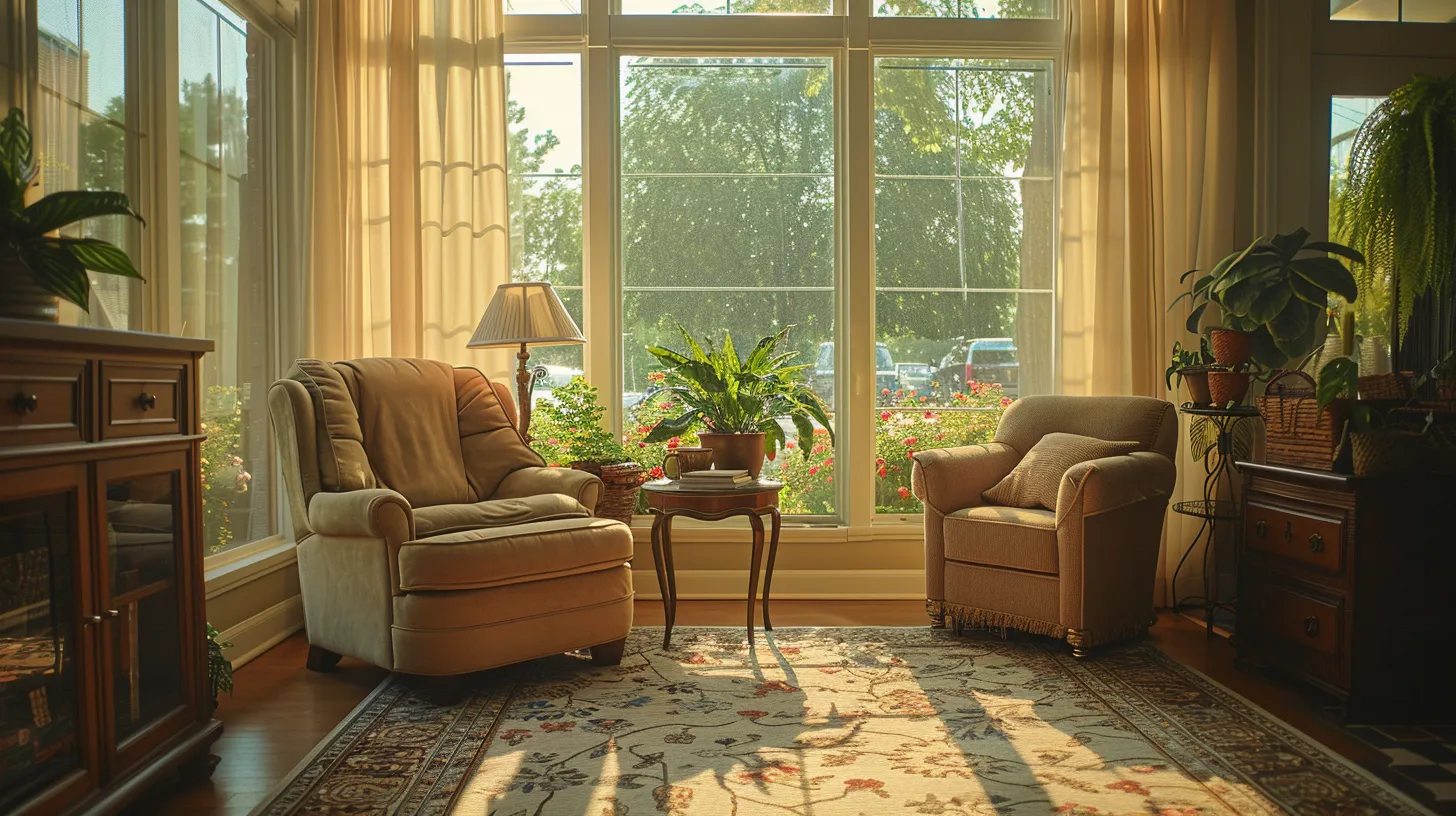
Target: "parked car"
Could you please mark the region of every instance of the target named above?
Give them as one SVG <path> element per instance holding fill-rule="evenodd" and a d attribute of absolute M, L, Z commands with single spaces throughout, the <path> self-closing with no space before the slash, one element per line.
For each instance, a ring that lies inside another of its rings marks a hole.
<path fill-rule="evenodd" d="M 1019 361 L 1014 341 L 1009 338 L 984 338 L 970 340 L 965 363 L 964 382 L 1000 383 L 1004 396 L 1015 398 L 1019 395 Z"/>
<path fill-rule="evenodd" d="M 934 378 L 935 370 L 932 365 L 921 363 L 897 363 L 896 368 L 899 387 L 908 390 L 913 388 L 927 393 L 930 384 Z"/>
<path fill-rule="evenodd" d="M 834 341 L 828 341 L 820 344 L 810 378 L 810 386 L 826 404 L 830 410 L 834 410 L 834 376 L 835 362 Z M 897 370 L 887 345 L 883 343 L 876 343 L 875 355 L 876 363 L 876 393 L 887 388 L 893 391 L 899 387 Z"/>

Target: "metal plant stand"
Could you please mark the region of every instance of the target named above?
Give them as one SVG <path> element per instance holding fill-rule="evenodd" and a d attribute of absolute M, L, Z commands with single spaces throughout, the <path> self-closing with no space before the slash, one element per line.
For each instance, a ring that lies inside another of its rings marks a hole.
<path fill-rule="evenodd" d="M 1237 522 L 1242 521 L 1242 508 L 1237 499 L 1223 500 L 1218 498 L 1220 478 L 1233 472 L 1234 454 L 1234 430 L 1245 419 L 1260 416 L 1256 407 L 1242 406 L 1226 409 L 1203 407 L 1186 404 L 1180 407 L 1180 412 L 1211 423 L 1216 432 L 1211 444 L 1203 451 L 1202 459 L 1206 472 L 1202 499 L 1173 503 L 1173 511 L 1201 519 L 1201 524 L 1175 568 L 1172 581 L 1174 610 L 1187 606 L 1200 607 L 1204 610 L 1207 635 L 1212 636 L 1214 615 L 1217 610 L 1233 611 L 1235 599 L 1220 601 L 1216 552 L 1219 522 L 1235 522 L 1235 560 L 1239 557 L 1238 530 Z M 1176 594 L 1178 574 L 1201 539 L 1205 540 L 1203 555 L 1203 595 L 1179 599 Z"/>

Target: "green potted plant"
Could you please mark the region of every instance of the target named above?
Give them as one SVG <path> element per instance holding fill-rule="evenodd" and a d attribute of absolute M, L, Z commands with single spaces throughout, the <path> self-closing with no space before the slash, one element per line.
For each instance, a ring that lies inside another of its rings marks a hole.
<path fill-rule="evenodd" d="M 767 451 L 775 455 L 787 440 L 779 419 L 789 419 L 802 441 L 813 438 L 815 422 L 828 432 L 831 445 L 835 436 L 823 401 L 801 380 L 800 373 L 811 366 L 792 363 L 798 352 L 775 352 L 791 327 L 761 339 L 747 356 L 740 358 L 727 332 L 720 348 L 708 341 L 705 348 L 679 325 L 686 349 L 683 353 L 651 345 L 646 350 L 665 364 L 667 386 L 658 393 L 669 395 L 685 409 L 683 413 L 659 421 L 646 436 L 646 442 L 663 442 L 700 425 L 708 430 L 698 434 L 701 445 L 712 449 L 715 467 L 746 470 L 758 477 Z M 807 457 L 808 449 L 800 446 Z"/>
<path fill-rule="evenodd" d="M 208 678 L 213 710 L 217 708 L 221 693 L 225 691 L 231 696 L 234 686 L 234 671 L 231 661 L 224 655 L 223 650 L 232 647 L 233 643 L 220 641 L 220 633 L 208 622 L 205 631 L 208 653 L 207 658 Z"/>
<path fill-rule="evenodd" d="M 24 199 L 38 172 L 30 131 L 20 108 L 13 108 L 0 123 L 0 316 L 54 322 L 58 320 L 60 297 L 87 311 L 89 307 L 90 280 L 87 270 L 142 279 L 124 251 L 105 240 L 59 236 L 56 231 L 84 220 L 107 215 L 123 215 L 142 220 L 132 209 L 126 195 L 117 192 L 84 190 L 53 192 L 27 206 Z"/>
<path fill-rule="evenodd" d="M 1368 292 L 1389 281 L 1390 325 L 1394 339 L 1404 339 L 1417 298 L 1429 293 L 1449 299 L 1456 254 L 1456 161 L 1450 157 L 1456 156 L 1456 75 L 1446 78 L 1418 74 L 1372 111 L 1356 133 L 1349 157 L 1347 180 L 1335 204 L 1336 232 L 1370 260 L 1359 268 L 1360 291 Z M 1451 349 L 1434 347 L 1436 356 Z"/>
<path fill-rule="evenodd" d="M 602 426 L 606 409 L 601 405 L 597 388 L 578 375 L 564 385 L 552 389 L 551 396 L 536 405 L 532 425 L 533 434 L 532 447 L 550 464 L 562 464 L 597 475 L 604 482 L 604 493 L 597 505 L 596 516 L 630 523 L 636 504 L 637 489 L 645 479 L 645 469 L 633 459 L 633 454 Z"/>
<path fill-rule="evenodd" d="M 1174 390 L 1173 377 L 1177 376 L 1187 387 L 1191 403 L 1198 406 L 1208 405 L 1213 401 L 1209 391 L 1209 373 L 1214 361 L 1207 338 L 1200 338 L 1200 348 L 1195 351 L 1182 348 L 1181 342 L 1174 341 L 1170 365 L 1165 371 L 1165 383 L 1169 391 Z"/>

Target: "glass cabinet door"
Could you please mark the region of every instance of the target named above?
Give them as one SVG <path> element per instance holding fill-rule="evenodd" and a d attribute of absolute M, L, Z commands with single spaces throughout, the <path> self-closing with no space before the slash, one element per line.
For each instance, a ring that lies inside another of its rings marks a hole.
<path fill-rule="evenodd" d="M 107 599 L 102 615 L 107 619 L 103 681 L 108 697 L 112 737 L 123 766 L 164 739 L 184 722 L 189 691 L 186 667 L 182 593 L 185 556 L 183 518 L 186 455 L 179 452 L 103 463 L 98 469 L 99 488 L 104 494 L 102 575 Z"/>
<path fill-rule="evenodd" d="M 85 467 L 65 467 L 0 475 L 0 494 L 19 497 L 0 501 L 0 813 L 9 812 L 40 792 L 60 786 L 76 796 L 87 784 L 95 761 L 89 754 L 87 707 L 79 704 L 86 687 L 78 667 L 92 662 L 78 654 L 93 643 L 81 630 L 93 623 L 83 618 L 87 572 L 80 559 Z"/>

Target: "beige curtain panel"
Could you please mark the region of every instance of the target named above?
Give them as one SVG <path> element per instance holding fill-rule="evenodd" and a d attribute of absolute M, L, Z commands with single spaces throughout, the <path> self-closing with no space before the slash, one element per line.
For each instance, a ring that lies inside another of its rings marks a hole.
<path fill-rule="evenodd" d="M 1188 341 L 1181 316 L 1165 311 L 1179 290 L 1178 278 L 1190 268 L 1208 268 L 1234 248 L 1237 129 L 1235 0 L 1072 0 L 1069 32 L 1061 211 L 1060 311 L 1062 392 L 1068 394 L 1134 394 L 1179 399 L 1164 388 L 1163 373 L 1173 341 Z M 1165 570 L 1169 575 L 1198 526 L 1189 518 L 1170 513 L 1165 532 Z M 1178 500 L 1202 497 L 1202 467 L 1188 459 L 1186 432 L 1180 435 Z M 1180 575 L 1180 588 L 1192 592 L 1202 575 L 1194 557 Z"/>
<path fill-rule="evenodd" d="M 508 372 L 509 356 L 499 351 L 467 351 L 465 345 L 498 284 L 509 280 L 505 78 L 502 6 L 500 0 L 320 0 L 311 5 L 312 181 L 309 220 L 309 354 L 330 360 L 369 356 L 410 356 L 476 366 L 493 376 Z"/>

